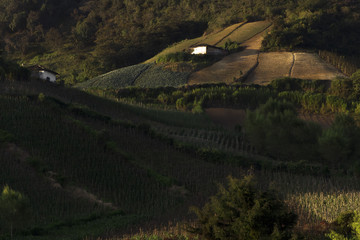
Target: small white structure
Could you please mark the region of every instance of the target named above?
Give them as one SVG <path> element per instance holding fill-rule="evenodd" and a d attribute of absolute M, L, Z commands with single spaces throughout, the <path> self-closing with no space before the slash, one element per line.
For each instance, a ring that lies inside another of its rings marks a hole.
<path fill-rule="evenodd" d="M 28 68 L 31 70 L 31 77 L 36 78 L 47 81 L 54 82 L 52 83 L 56 82 L 56 76 L 59 75 L 59 74 L 51 70 L 45 68 L 39 65 L 35 65 L 37 66 L 32 66 Z"/>
<path fill-rule="evenodd" d="M 190 50 L 191 54 L 195 54 L 210 55 L 227 55 L 228 53 L 229 52 L 221 48 L 215 46 L 204 44 L 200 45 L 199 45 L 191 47 Z"/>

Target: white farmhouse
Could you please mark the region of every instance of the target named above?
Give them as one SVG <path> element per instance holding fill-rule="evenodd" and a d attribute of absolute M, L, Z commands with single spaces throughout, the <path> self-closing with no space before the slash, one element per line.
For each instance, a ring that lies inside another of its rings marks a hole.
<path fill-rule="evenodd" d="M 204 44 L 200 45 L 199 45 L 191 47 L 190 50 L 191 54 L 195 54 L 210 55 L 227 55 L 228 53 L 229 52 L 221 48 L 215 46 Z"/>
<path fill-rule="evenodd" d="M 47 81 L 54 82 L 52 83 L 56 82 L 56 76 L 59 75 L 59 74 L 51 70 L 45 68 L 39 65 L 35 65 L 37 66 L 32 66 L 28 68 L 31 70 L 31 77 L 36 78 Z"/>

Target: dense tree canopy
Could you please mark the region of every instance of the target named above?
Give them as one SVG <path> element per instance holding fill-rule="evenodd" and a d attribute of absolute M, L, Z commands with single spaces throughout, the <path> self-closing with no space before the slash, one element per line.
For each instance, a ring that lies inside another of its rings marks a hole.
<path fill-rule="evenodd" d="M 4 49 L 9 58 L 25 59 L 44 54 L 58 51 L 60 55 L 67 55 L 63 61 L 69 61 L 69 66 L 76 65 L 76 68 L 66 70 L 73 73 L 73 81 L 82 81 L 101 73 L 117 68 L 141 62 L 154 55 L 170 44 L 187 38 L 191 38 L 227 25 L 246 20 L 257 20 L 269 18 L 275 20 L 275 27 L 271 34 L 267 37 L 264 45 L 265 49 L 305 47 L 330 49 L 346 52 L 359 50 L 359 10 L 355 0 L 334 0 L 330 1 L 320 0 L 278 0 L 274 1 L 266 0 L 232 0 L 222 1 L 212 0 L 208 1 L 200 0 L 94 0 L 76 1 L 66 0 L 62 1 L 50 0 L 22 0 L 16 1 L 0 0 L 0 21 L 0 49 Z M 79 57 L 75 60 L 71 57 L 70 52 Z M 54 66 L 55 57 L 48 63 Z"/>

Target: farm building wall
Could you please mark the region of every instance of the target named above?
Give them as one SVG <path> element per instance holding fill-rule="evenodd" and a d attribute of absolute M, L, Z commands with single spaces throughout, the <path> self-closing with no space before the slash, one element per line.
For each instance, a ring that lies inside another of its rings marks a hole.
<path fill-rule="evenodd" d="M 44 71 L 39 71 L 39 78 L 43 80 L 47 80 L 51 82 L 56 82 L 56 75 L 47 71 L 46 71 L 42 70 Z"/>
<path fill-rule="evenodd" d="M 207 46 L 199 46 L 201 47 L 197 47 L 193 48 L 193 50 L 191 54 L 207 54 Z"/>
<path fill-rule="evenodd" d="M 226 51 L 218 48 L 208 47 L 207 52 L 208 55 L 225 55 L 226 53 Z"/>

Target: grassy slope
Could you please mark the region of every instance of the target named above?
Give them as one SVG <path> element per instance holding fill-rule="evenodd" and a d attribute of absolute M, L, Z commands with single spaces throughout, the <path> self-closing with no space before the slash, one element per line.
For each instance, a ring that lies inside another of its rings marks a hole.
<path fill-rule="evenodd" d="M 251 38 L 260 32 L 264 31 L 265 29 L 269 27 L 272 23 L 268 21 L 259 21 L 257 22 L 253 22 L 247 23 L 236 30 L 226 38 L 220 42 L 219 42 L 217 46 L 224 46 L 226 41 L 229 39 L 232 41 L 239 42 L 237 43 L 242 43 Z"/>

